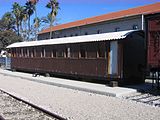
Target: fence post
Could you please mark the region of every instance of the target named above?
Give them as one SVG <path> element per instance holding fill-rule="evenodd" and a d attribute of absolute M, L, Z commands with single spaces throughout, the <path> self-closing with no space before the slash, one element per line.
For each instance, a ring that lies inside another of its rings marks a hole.
<path fill-rule="evenodd" d="M 5 57 L 5 69 L 7 69 L 7 57 Z"/>

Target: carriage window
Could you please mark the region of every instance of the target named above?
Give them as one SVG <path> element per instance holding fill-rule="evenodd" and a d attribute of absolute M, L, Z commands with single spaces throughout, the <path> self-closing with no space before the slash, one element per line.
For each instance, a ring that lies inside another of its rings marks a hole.
<path fill-rule="evenodd" d="M 67 48 L 65 48 L 64 55 L 65 58 L 69 57 L 68 56 L 68 52 Z"/>
<path fill-rule="evenodd" d="M 102 57 L 104 58 L 105 56 L 105 49 L 103 45 L 104 44 L 98 44 L 97 54 L 97 58 Z"/>
<path fill-rule="evenodd" d="M 66 55 L 69 59 L 71 56 L 71 54 L 69 46 L 67 49 L 67 55 Z"/>
<path fill-rule="evenodd" d="M 45 57 L 46 52 L 45 54 L 45 48 L 42 48 L 41 51 L 41 57 Z"/>
<path fill-rule="evenodd" d="M 30 51 L 30 57 L 33 57 L 33 48 L 31 48 Z"/>
<path fill-rule="evenodd" d="M 13 49 L 12 54 L 13 57 L 16 57 L 16 51 L 17 50 Z"/>
<path fill-rule="evenodd" d="M 16 47 L 15 50 L 15 57 L 18 57 L 18 52 Z"/>
<path fill-rule="evenodd" d="M 21 57 L 24 57 L 23 50 L 23 48 L 21 48 Z"/>
<path fill-rule="evenodd" d="M 56 49 L 53 49 L 51 57 L 54 58 L 52 57 L 56 57 Z"/>
<path fill-rule="evenodd" d="M 65 52 L 64 57 L 66 58 L 70 58 L 71 54 L 70 52 L 70 48 L 69 47 L 65 49 Z"/>
<path fill-rule="evenodd" d="M 80 56 L 81 58 L 85 58 L 86 56 L 86 52 L 84 48 L 82 46 L 80 49 Z"/>
<path fill-rule="evenodd" d="M 31 57 L 35 57 L 35 49 L 33 48 L 32 47 L 30 51 Z"/>
<path fill-rule="evenodd" d="M 11 49 L 11 57 L 14 57 L 14 51 L 15 50 Z"/>
<path fill-rule="evenodd" d="M 36 48 L 34 48 L 34 57 L 36 57 Z"/>
<path fill-rule="evenodd" d="M 29 49 L 27 49 L 27 57 L 29 57 Z"/>
<path fill-rule="evenodd" d="M 64 52 L 61 50 L 59 50 L 57 54 L 59 54 L 56 56 L 60 57 L 64 57 Z"/>
<path fill-rule="evenodd" d="M 24 52 L 24 57 L 27 57 L 27 49 L 25 47 Z"/>
<path fill-rule="evenodd" d="M 20 50 L 21 49 L 17 48 L 17 53 L 18 55 L 16 56 L 20 57 Z"/>

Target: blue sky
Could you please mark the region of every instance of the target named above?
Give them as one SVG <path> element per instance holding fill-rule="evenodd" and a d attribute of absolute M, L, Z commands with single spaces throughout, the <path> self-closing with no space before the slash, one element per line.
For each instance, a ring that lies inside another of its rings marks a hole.
<path fill-rule="evenodd" d="M 160 0 L 58 0 L 60 4 L 60 9 L 57 17 L 58 21 L 59 24 L 70 22 L 77 20 L 84 19 L 89 17 L 96 16 L 108 13 L 126 9 L 144 5 L 151 4 L 156 2 L 160 2 Z M 3 14 L 8 11 L 11 11 L 12 6 L 13 2 L 18 2 L 22 5 L 24 5 L 26 1 L 27 0 L 0 0 L 0 16 L 1 18 Z M 49 9 L 45 8 L 45 6 L 49 0 L 39 0 L 37 7 L 38 16 L 43 17 L 41 16 L 46 16 L 50 11 Z M 32 17 L 34 17 L 33 15 Z"/>

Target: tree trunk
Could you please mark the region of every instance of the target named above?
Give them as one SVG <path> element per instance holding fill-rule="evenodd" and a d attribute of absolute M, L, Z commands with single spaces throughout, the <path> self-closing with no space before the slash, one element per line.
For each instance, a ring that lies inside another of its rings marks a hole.
<path fill-rule="evenodd" d="M 37 42 L 37 36 L 38 28 L 36 24 L 35 38 Z M 35 13 L 36 23 L 37 21 L 37 14 L 36 5 L 35 7 Z"/>
<path fill-rule="evenodd" d="M 50 27 L 50 39 L 52 39 L 52 29 L 53 23 L 54 15 L 52 15 Z"/>
<path fill-rule="evenodd" d="M 50 40 L 52 37 L 52 25 L 50 25 Z"/>
<path fill-rule="evenodd" d="M 30 16 L 29 14 L 28 21 L 28 35 L 27 39 L 29 40 L 30 34 Z"/>

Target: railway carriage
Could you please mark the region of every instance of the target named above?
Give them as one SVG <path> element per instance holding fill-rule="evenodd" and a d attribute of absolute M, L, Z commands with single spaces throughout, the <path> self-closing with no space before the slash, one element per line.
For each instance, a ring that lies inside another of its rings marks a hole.
<path fill-rule="evenodd" d="M 141 70 L 141 66 L 144 66 L 145 62 L 144 34 L 144 32 L 140 30 L 129 30 L 127 31 L 115 32 L 99 34 L 80 36 L 69 37 L 38 41 L 23 42 L 11 44 L 6 48 L 10 49 L 12 57 L 11 58 L 11 69 L 27 72 L 38 73 L 46 73 L 54 75 L 69 76 L 77 78 L 94 79 L 98 81 L 104 80 L 109 81 L 115 80 L 119 82 L 124 84 L 131 83 L 144 82 L 144 78 Z"/>
<path fill-rule="evenodd" d="M 146 22 L 147 30 L 146 28 L 147 38 L 147 64 L 150 70 L 151 69 L 160 69 L 160 14 L 155 14 L 153 15 L 154 14 L 146 16 Z"/>
<path fill-rule="evenodd" d="M 146 16 L 145 19 L 146 17 L 146 38 L 147 54 L 147 68 L 150 73 L 152 79 L 156 81 L 158 89 L 159 87 L 160 89 L 160 13 L 154 13 L 156 14 L 151 14 Z"/>

